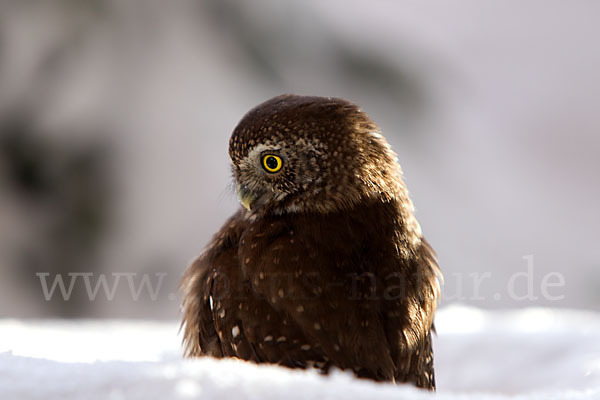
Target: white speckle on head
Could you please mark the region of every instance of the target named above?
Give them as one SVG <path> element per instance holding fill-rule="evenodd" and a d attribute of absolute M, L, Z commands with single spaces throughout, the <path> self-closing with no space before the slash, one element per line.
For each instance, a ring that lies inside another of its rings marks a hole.
<path fill-rule="evenodd" d="M 273 336 L 269 335 L 265 337 L 264 340 L 266 342 L 268 342 L 273 340 Z"/>
<path fill-rule="evenodd" d="M 340 346 L 336 344 L 332 347 L 334 347 L 334 350 L 339 352 L 340 350 Z"/>
<path fill-rule="evenodd" d="M 285 336 L 281 336 L 277 338 L 277 342 L 285 342 L 287 340 Z"/>
<path fill-rule="evenodd" d="M 278 293 L 279 297 L 283 298 L 284 296 L 284 291 L 281 287 L 278 291 Z"/>
<path fill-rule="evenodd" d="M 300 348 L 302 349 L 300 350 L 307 351 L 311 349 L 311 346 L 307 344 L 302 345 Z"/>
<path fill-rule="evenodd" d="M 219 311 L 219 316 L 220 318 L 224 318 L 225 316 L 225 310 L 224 308 Z"/>
<path fill-rule="evenodd" d="M 304 307 L 302 305 L 298 305 L 300 306 L 297 306 L 296 311 L 299 312 L 304 312 Z"/>
<path fill-rule="evenodd" d="M 238 336 L 240 332 L 240 330 L 238 326 L 237 325 L 232 328 L 232 335 L 234 338 Z"/>

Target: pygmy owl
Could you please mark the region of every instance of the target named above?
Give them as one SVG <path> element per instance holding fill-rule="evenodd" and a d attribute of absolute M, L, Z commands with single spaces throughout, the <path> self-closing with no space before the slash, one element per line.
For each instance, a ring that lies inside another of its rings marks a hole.
<path fill-rule="evenodd" d="M 343 99 L 282 95 L 260 104 L 245 115 L 234 130 L 228 143 L 233 175 L 242 207 L 227 221 L 201 255 L 187 270 L 182 281 L 184 342 L 186 356 L 234 357 L 259 363 L 272 363 L 294 368 L 316 368 L 325 373 L 332 367 L 351 371 L 358 376 L 378 381 L 407 382 L 432 391 L 435 387 L 431 334 L 439 290 L 440 275 L 434 252 L 423 237 L 395 155 L 374 122 L 355 105 Z"/>

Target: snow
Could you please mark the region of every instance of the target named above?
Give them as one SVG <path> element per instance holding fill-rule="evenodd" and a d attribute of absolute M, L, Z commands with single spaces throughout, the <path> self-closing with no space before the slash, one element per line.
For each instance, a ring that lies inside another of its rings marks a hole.
<path fill-rule="evenodd" d="M 160 322 L 119 320 L 46 320 L 42 321 L 0 320 L 0 399 L 140 399 L 157 398 L 180 399 L 227 399 L 239 397 L 250 399 L 403 399 L 600 399 L 600 314 L 581 311 L 539 308 L 509 311 L 487 311 L 461 306 L 450 306 L 439 311 L 436 321 L 438 333 L 435 343 L 438 391 L 435 395 L 412 387 L 381 384 L 356 379 L 346 373 L 337 371 L 329 376 L 322 376 L 312 371 L 295 371 L 273 366 L 260 366 L 235 360 L 182 360 L 177 322 Z"/>

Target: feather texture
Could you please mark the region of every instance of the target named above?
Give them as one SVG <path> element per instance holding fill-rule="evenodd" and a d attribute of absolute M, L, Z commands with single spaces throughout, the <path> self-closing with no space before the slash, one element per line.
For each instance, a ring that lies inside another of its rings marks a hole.
<path fill-rule="evenodd" d="M 434 252 L 422 236 L 395 159 L 383 137 L 371 133 L 378 128 L 364 114 L 344 100 L 294 97 L 284 96 L 285 101 L 274 99 L 277 108 L 265 103 L 239 123 L 232 140 L 231 151 L 236 181 L 261 194 L 255 196 L 260 205 L 249 210 L 242 208 L 224 224 L 203 253 L 187 270 L 183 279 L 184 344 L 187 356 L 235 357 L 259 363 L 272 363 L 295 368 L 316 367 L 325 373 L 332 367 L 351 370 L 358 376 L 379 381 L 408 382 L 427 389 L 435 389 L 431 333 L 438 296 L 440 274 Z M 292 151 L 304 154 L 295 160 L 295 171 L 288 171 L 288 178 L 263 176 L 252 167 L 253 147 L 259 144 L 280 152 L 290 169 Z M 345 164 L 343 175 L 336 175 L 323 159 L 307 160 L 315 150 L 331 152 L 332 136 L 354 140 L 353 145 L 340 143 L 347 153 L 362 148 L 368 155 L 359 154 Z M 280 134 L 283 128 L 268 124 L 275 114 L 297 133 L 307 120 L 318 128 L 299 136 Z M 304 187 L 299 171 L 309 170 L 312 161 L 321 182 Z M 261 139 L 257 132 L 279 131 L 280 139 Z M 338 191 L 345 187 L 353 187 L 345 200 L 338 200 Z M 378 173 L 368 170 L 378 163 Z M 325 103 L 327 112 L 318 106 L 320 101 Z M 392 182 L 373 182 L 384 177 Z M 345 122 L 331 125 L 338 118 Z M 309 203 L 327 199 L 319 205 Z"/>

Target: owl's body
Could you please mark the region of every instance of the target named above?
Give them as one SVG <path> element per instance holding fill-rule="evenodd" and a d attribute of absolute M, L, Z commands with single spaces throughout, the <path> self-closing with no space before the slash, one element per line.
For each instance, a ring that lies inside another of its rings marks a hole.
<path fill-rule="evenodd" d="M 235 130 L 230 143 L 230 152 L 241 199 L 248 209 L 242 208 L 226 222 L 200 257 L 188 268 L 183 281 L 186 355 L 193 356 L 235 357 L 260 363 L 271 363 L 300 368 L 315 367 L 325 371 L 332 367 L 352 370 L 358 376 L 381 381 L 408 382 L 430 390 L 435 387 L 431 341 L 432 320 L 439 294 L 438 269 L 433 251 L 422 237 L 394 155 L 374 124 L 351 103 L 338 99 L 292 96 L 281 96 L 260 105 L 245 116 Z"/>

